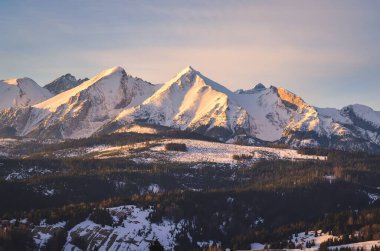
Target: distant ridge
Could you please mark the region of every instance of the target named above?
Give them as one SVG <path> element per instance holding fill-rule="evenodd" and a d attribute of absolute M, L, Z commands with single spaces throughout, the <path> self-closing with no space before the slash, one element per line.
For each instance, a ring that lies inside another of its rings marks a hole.
<path fill-rule="evenodd" d="M 50 83 L 44 86 L 44 88 L 45 88 L 51 92 L 52 94 L 56 95 L 60 93 L 75 87 L 88 80 L 90 80 L 88 78 L 80 79 L 77 80 L 74 76 L 69 73 L 66 74 L 61 76 Z"/>

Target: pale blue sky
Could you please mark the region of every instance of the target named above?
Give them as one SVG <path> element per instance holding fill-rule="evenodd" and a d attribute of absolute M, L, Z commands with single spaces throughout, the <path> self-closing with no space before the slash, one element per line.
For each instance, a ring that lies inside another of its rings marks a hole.
<path fill-rule="evenodd" d="M 0 79 L 29 76 L 42 85 L 65 73 L 69 72 L 78 77 L 90 77 L 102 70 L 117 65 L 123 66 L 131 74 L 155 83 L 165 82 L 187 65 L 191 65 L 205 75 L 231 89 L 250 88 L 259 82 L 269 85 L 283 86 L 299 95 L 311 104 L 322 107 L 341 107 L 348 104 L 363 103 L 380 111 L 380 1 L 310 1 L 306 0 L 262 1 L 164 1 L 44 0 L 0 0 Z"/>

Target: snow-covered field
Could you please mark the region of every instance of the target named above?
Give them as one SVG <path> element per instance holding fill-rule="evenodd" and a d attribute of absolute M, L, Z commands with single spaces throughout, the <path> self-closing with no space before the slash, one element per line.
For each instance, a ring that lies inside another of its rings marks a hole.
<path fill-rule="evenodd" d="M 375 241 L 371 241 L 361 242 L 349 244 L 337 246 L 332 246 L 328 248 L 331 250 L 335 250 L 333 249 L 338 248 L 338 250 L 341 248 L 345 247 L 346 248 L 351 248 L 355 250 L 358 248 L 363 248 L 363 250 L 368 251 L 370 251 L 372 247 L 376 246 L 380 247 L 380 240 L 373 240 Z"/>
<path fill-rule="evenodd" d="M 94 152 L 98 152 L 103 150 L 105 149 L 109 149 L 109 146 L 103 145 L 96 145 L 98 146 L 90 147 L 81 147 L 73 149 L 66 149 L 57 151 L 53 153 L 55 158 L 70 157 L 77 157 L 86 155 Z"/>
<path fill-rule="evenodd" d="M 251 156 L 248 161 L 252 162 L 259 159 L 276 159 L 299 160 L 325 160 L 325 157 L 321 156 L 304 155 L 300 154 L 295 150 L 289 149 L 283 149 L 264 147 L 247 146 L 221 143 L 206 141 L 186 139 L 165 139 L 167 140 L 153 141 L 148 144 L 144 143 L 140 143 L 122 146 L 101 146 L 82 149 L 77 149 L 73 150 L 69 153 L 64 151 L 58 154 L 61 157 L 87 156 L 85 154 L 91 154 L 91 157 L 100 159 L 114 157 L 130 158 L 138 163 L 157 162 L 163 161 L 189 163 L 202 162 L 208 162 L 230 164 L 236 164 L 239 162 L 233 159 L 233 155 L 242 155 Z M 186 144 L 187 152 L 173 151 L 167 151 L 164 146 L 169 143 L 179 143 Z"/>
<path fill-rule="evenodd" d="M 301 246 L 306 249 L 306 243 L 311 243 L 316 244 L 310 248 L 307 249 L 312 250 L 317 250 L 322 242 L 324 242 L 331 238 L 338 238 L 337 236 L 331 235 L 327 233 L 322 233 L 322 231 L 321 230 L 317 231 L 317 235 L 316 236 L 315 231 L 308 231 L 308 233 L 303 232 L 297 234 L 293 234 L 291 240 L 295 244 L 296 248 L 297 246 Z"/>
<path fill-rule="evenodd" d="M 237 145 L 205 141 L 182 139 L 175 139 L 162 142 L 162 145 L 151 148 L 152 151 L 163 152 L 167 155 L 169 160 L 181 162 L 205 162 L 228 163 L 236 163 L 233 159 L 233 155 L 248 155 L 253 157 L 253 160 L 258 159 L 285 159 L 296 160 L 319 159 L 325 159 L 325 157 L 319 156 L 304 155 L 298 154 L 296 150 L 249 146 Z M 164 145 L 168 143 L 181 143 L 186 144 L 188 151 L 184 152 L 180 152 L 166 151 Z"/>
<path fill-rule="evenodd" d="M 145 163 L 166 161 L 173 162 L 191 163 L 196 162 L 209 162 L 229 164 L 235 164 L 239 162 L 233 159 L 233 155 L 246 155 L 251 157 L 250 161 L 254 161 L 260 159 L 276 159 L 299 160 L 325 160 L 325 156 L 320 156 L 304 155 L 297 153 L 297 150 L 289 149 L 282 149 L 265 147 L 247 146 L 214 142 L 198 140 L 184 139 L 167 139 L 155 141 L 138 143 L 120 146 L 112 146 L 102 145 L 82 148 L 61 150 L 54 153 L 56 158 L 88 157 L 100 159 L 113 158 L 130 158 L 137 163 Z M 187 145 L 187 152 L 173 151 L 167 151 L 164 146 L 169 143 L 182 143 Z"/>
<path fill-rule="evenodd" d="M 166 250 L 173 250 L 176 236 L 183 228 L 183 221 L 177 224 L 168 220 L 164 220 L 159 223 L 152 223 L 149 218 L 150 214 L 154 211 L 151 209 L 144 209 L 131 205 L 127 205 L 107 209 L 113 217 L 113 226 L 101 226 L 88 219 L 78 224 L 68 231 L 68 235 L 64 250 L 80 250 L 72 244 L 72 240 L 77 237 L 85 239 L 88 244 L 88 250 L 137 250 L 149 250 L 150 241 L 158 240 L 163 245 Z M 62 222 L 53 225 L 49 225 L 42 221 L 40 225 L 35 227 L 33 231 L 33 236 L 36 243 L 40 249 L 44 246 L 58 228 L 63 228 L 66 224 Z"/>
<path fill-rule="evenodd" d="M 181 224 L 176 224 L 170 221 L 165 220 L 159 224 L 151 223 L 149 219 L 149 216 L 152 211 L 151 209 L 144 209 L 131 205 L 127 206 L 122 206 L 108 209 L 113 216 L 114 222 L 118 224 L 117 226 L 105 226 L 103 227 L 89 220 L 83 221 L 70 230 L 68 236 L 68 243 L 76 236 L 80 236 L 85 238 L 89 244 L 88 248 L 91 250 L 96 247 L 100 250 L 148 250 L 150 241 L 157 240 L 164 246 L 166 250 L 173 249 L 175 242 L 175 236 L 182 228 Z M 68 251 L 68 246 L 64 249 Z"/>
<path fill-rule="evenodd" d="M 319 229 L 316 236 L 315 231 L 308 231 L 307 233 L 303 232 L 296 234 L 291 235 L 291 240 L 295 245 L 297 249 L 290 249 L 294 251 L 298 250 L 302 250 L 315 251 L 319 249 L 321 243 L 325 242 L 329 239 L 340 238 L 337 236 L 331 235 L 327 233 L 323 233 Z M 354 243 L 337 246 L 332 246 L 328 247 L 329 250 L 333 250 L 337 248 L 339 249 L 344 247 L 351 248 L 355 250 L 358 248 L 362 248 L 367 251 L 371 250 L 372 247 L 376 246 L 380 246 L 380 240 L 373 240 L 375 241 L 370 241 Z M 263 250 L 266 244 L 258 243 L 251 243 L 251 250 Z M 311 244 L 312 246 L 308 248 L 305 247 L 307 243 Z"/>
<path fill-rule="evenodd" d="M 154 209 L 150 208 L 141 208 L 134 205 L 126 205 L 117 207 L 107 208 L 113 220 L 112 225 L 100 225 L 92 221 L 88 218 L 71 228 L 68 233 L 65 245 L 63 250 L 68 251 L 81 250 L 74 243 L 74 239 L 79 237 L 88 243 L 88 250 L 132 250 L 130 251 L 148 250 L 151 242 L 157 240 L 161 243 L 166 250 L 174 250 L 177 235 L 186 229 L 186 222 L 183 220 L 178 223 L 165 219 L 160 222 L 151 222 L 150 216 Z M 338 237 L 318 230 L 316 235 L 315 231 L 302 232 L 297 234 L 293 234 L 290 239 L 295 245 L 295 249 L 290 250 L 300 250 L 317 251 L 322 243 L 331 238 L 340 238 Z M 60 229 L 65 228 L 66 222 L 60 222 L 53 224 L 47 224 L 44 219 L 39 225 L 35 226 L 32 231 L 33 238 L 39 250 L 42 250 L 50 238 Z M 336 248 L 348 247 L 353 249 L 362 248 L 369 251 L 374 246 L 380 246 L 380 240 L 368 241 L 329 247 L 330 251 Z M 212 246 L 220 246 L 221 242 L 211 240 L 197 241 L 198 248 L 206 248 Z M 258 243 L 251 243 L 251 250 L 263 250 L 266 244 Z M 28 224 L 28 219 L 22 219 L 18 221 L 24 224 Z M 192 241 L 192 236 L 187 232 L 188 239 Z M 12 219 L 13 224 L 17 221 Z"/>
<path fill-rule="evenodd" d="M 135 133 L 148 134 L 157 134 L 158 132 L 158 130 L 151 127 L 137 125 L 133 125 L 130 127 L 123 127 L 115 131 L 115 133 L 126 133 L 131 132 Z"/>
<path fill-rule="evenodd" d="M 53 235 L 57 230 L 65 228 L 66 222 L 61 222 L 54 224 L 48 224 L 47 225 L 45 221 L 42 221 L 39 226 L 35 226 L 32 232 L 33 234 L 33 238 L 39 250 L 43 248 L 46 244 L 47 242 Z"/>
<path fill-rule="evenodd" d="M 372 204 L 378 200 L 380 199 L 380 195 L 378 194 L 368 193 L 368 196 L 370 200 L 370 204 Z"/>

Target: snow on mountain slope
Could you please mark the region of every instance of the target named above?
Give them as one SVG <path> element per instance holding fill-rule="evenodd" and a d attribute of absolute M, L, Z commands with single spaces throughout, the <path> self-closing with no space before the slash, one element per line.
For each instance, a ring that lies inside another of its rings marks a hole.
<path fill-rule="evenodd" d="M 380 113 L 379 111 L 375 111 L 371 108 L 370 107 L 358 104 L 354 104 L 356 105 L 351 105 L 344 108 L 342 109 L 346 111 L 349 110 L 351 110 L 353 114 L 354 115 L 358 118 L 370 123 L 371 124 L 376 127 L 380 127 Z"/>
<path fill-rule="evenodd" d="M 248 112 L 250 119 L 251 131 L 251 135 L 263 140 L 270 141 L 274 141 L 280 139 L 282 134 L 283 129 L 287 124 L 291 118 L 294 112 L 285 105 L 279 97 L 277 88 L 272 87 L 268 88 L 261 88 L 259 89 L 255 87 L 257 90 L 251 93 L 245 93 L 239 94 L 234 97 L 241 107 L 242 107 Z"/>
<path fill-rule="evenodd" d="M 67 235 L 63 241 L 63 246 L 62 250 L 83 250 L 78 247 L 78 242 L 74 240 L 79 237 L 87 243 L 87 250 L 110 250 L 114 251 L 118 250 L 141 251 L 149 250 L 150 242 L 158 240 L 165 250 L 176 250 L 178 234 L 186 232 L 186 227 L 189 223 L 185 220 L 181 220 L 177 222 L 169 219 L 155 220 L 153 221 L 151 216 L 156 210 L 153 206 L 144 208 L 133 205 L 124 205 L 116 207 L 106 208 L 112 218 L 112 225 L 98 224 L 90 220 L 89 217 L 85 220 L 69 227 L 66 221 L 64 221 L 53 224 L 47 224 L 46 220 L 42 220 L 39 224 L 35 224 L 32 228 L 32 236 L 36 246 L 36 250 L 45 250 L 48 242 L 59 231 L 67 227 L 68 229 Z M 22 219 L 21 222 L 29 223 L 29 219 Z"/>
<path fill-rule="evenodd" d="M 63 105 L 72 104 L 79 98 L 78 96 L 81 92 L 86 91 L 92 92 L 93 96 L 99 96 L 107 105 L 116 106 L 115 102 L 120 102 L 120 99 L 114 100 L 115 93 L 117 97 L 118 96 L 117 92 L 123 77 L 127 73 L 120 67 L 113 67 L 115 68 L 108 69 L 98 74 L 91 79 L 76 87 L 57 95 L 50 99 L 40 103 L 34 106 L 34 107 L 47 110 L 53 112 Z M 123 93 L 120 93 L 121 96 Z"/>
<path fill-rule="evenodd" d="M 352 124 L 353 122 L 348 118 L 343 115 L 342 115 L 340 110 L 335 108 L 317 108 L 318 113 L 322 115 L 322 116 L 329 117 L 333 120 L 340 123 L 347 124 Z"/>
<path fill-rule="evenodd" d="M 374 111 L 367 107 L 356 105 L 347 107 L 341 110 L 315 108 L 307 103 L 300 97 L 281 87 L 277 88 L 272 86 L 268 88 L 261 84 L 248 91 L 240 90 L 234 93 L 222 86 L 207 78 L 199 72 L 188 66 L 174 78 L 161 87 L 158 91 L 139 106 L 124 110 L 117 116 L 116 121 L 118 127 L 135 122 L 144 122 L 178 128 L 182 130 L 189 130 L 231 142 L 243 135 L 265 141 L 277 141 L 298 147 L 329 147 L 342 149 L 361 150 L 380 148 L 380 138 L 378 133 L 379 113 Z"/>
<path fill-rule="evenodd" d="M 45 101 L 35 105 L 29 110 L 10 110 L 3 114 L 0 118 L 8 116 L 7 125 L 17 128 L 18 135 L 36 137 L 59 138 L 69 138 L 88 137 L 104 124 L 109 121 L 119 113 L 122 109 L 140 104 L 156 90 L 155 86 L 138 78 L 135 78 L 126 74 L 125 70 L 120 67 L 115 67 L 104 71 L 87 81 L 78 86 L 61 93 Z M 11 113 L 17 113 L 22 114 L 23 125 L 15 124 L 15 120 L 9 119 Z"/>
<path fill-rule="evenodd" d="M 161 87 L 156 93 L 146 100 L 139 106 L 123 111 L 117 118 L 118 121 L 127 122 L 140 121 L 183 129 L 189 129 L 201 132 L 207 135 L 213 135 L 216 131 L 221 130 L 223 134 L 229 134 L 233 132 L 238 128 L 248 129 L 248 114 L 231 99 L 234 94 L 226 88 L 205 77 L 200 73 L 188 66 L 174 78 Z"/>
<path fill-rule="evenodd" d="M 353 119 L 354 121 L 356 116 L 356 118 L 368 123 L 375 127 L 380 127 L 380 111 L 375 111 L 370 107 L 358 104 L 350 105 L 343 108 L 341 110 L 333 108 L 318 108 L 318 112 L 322 115 L 329 117 L 331 117 L 334 121 L 339 122 L 345 124 L 354 124 Z"/>
<path fill-rule="evenodd" d="M 29 78 L 19 78 L 17 79 L 4 80 L 0 81 L 0 110 L 7 108 L 14 107 L 23 107 L 30 106 L 43 101 L 53 96 L 49 91 L 41 87 L 35 82 Z"/>
<path fill-rule="evenodd" d="M 284 130 L 282 142 L 296 146 L 319 147 L 334 148 L 359 151 L 363 151 L 380 152 L 380 136 L 379 113 L 366 106 L 360 105 L 351 105 L 341 109 L 327 108 L 315 108 L 315 111 L 303 119 L 289 124 Z"/>
<path fill-rule="evenodd" d="M 141 124 L 145 123 L 192 131 L 232 143 L 238 141 L 254 144 L 263 144 L 267 141 L 284 143 L 297 147 L 323 147 L 380 152 L 380 113 L 362 105 L 349 105 L 339 110 L 332 108 L 316 108 L 305 102 L 302 98 L 283 88 L 269 87 L 259 84 L 249 90 L 240 90 L 233 92 L 206 77 L 191 67 L 187 67 L 171 80 L 163 85 L 152 85 L 140 79 L 129 76 L 121 67 L 115 67 L 100 73 L 91 79 L 48 99 L 51 95 L 32 81 L 28 79 L 9 80 L 0 82 L 0 108 L 8 108 L 0 112 L 0 135 L 14 136 L 14 135 L 45 138 L 70 138 L 87 137 L 95 133 L 126 132 L 136 123 Z M 67 80 L 74 80 L 68 75 Z M 32 107 L 27 107 L 35 103 Z"/>
<path fill-rule="evenodd" d="M 82 79 L 78 79 L 78 80 L 72 75 L 68 73 L 68 74 L 63 75 L 56 79 L 50 83 L 44 86 L 45 89 L 49 90 L 52 94 L 56 95 L 60 93 L 75 87 L 88 80 L 90 80 L 88 78 Z"/>
<path fill-rule="evenodd" d="M 190 130 L 222 139 L 227 139 L 234 135 L 245 134 L 255 137 L 261 140 L 270 141 L 280 140 L 282 134 L 282 130 L 297 111 L 299 99 L 294 95 L 292 96 L 296 101 L 289 98 L 289 102 L 280 98 L 282 89 L 278 89 L 274 87 L 268 88 L 261 84 L 248 91 L 241 91 L 234 93 L 221 85 L 216 83 L 190 67 L 187 67 L 174 78 L 161 87 L 153 96 L 144 101 L 142 105 L 123 111 L 117 118 L 119 124 L 128 123 L 135 121 L 144 122 L 178 128 L 182 130 Z M 290 102 L 296 103 L 289 107 Z"/>
<path fill-rule="evenodd" d="M 176 224 L 170 220 L 164 220 L 159 223 L 153 223 L 150 219 L 150 215 L 154 210 L 150 208 L 144 209 L 131 205 L 126 205 L 107 209 L 112 216 L 114 222 L 113 226 L 104 225 L 104 227 L 89 220 L 86 220 L 73 227 L 68 233 L 67 241 L 63 250 L 78 250 L 73 247 L 72 241 L 76 236 L 80 236 L 85 239 L 88 244 L 88 250 L 132 250 L 130 251 L 149 250 L 150 241 L 158 240 L 166 250 L 174 250 L 177 234 L 183 231 L 185 223 L 183 220 Z"/>

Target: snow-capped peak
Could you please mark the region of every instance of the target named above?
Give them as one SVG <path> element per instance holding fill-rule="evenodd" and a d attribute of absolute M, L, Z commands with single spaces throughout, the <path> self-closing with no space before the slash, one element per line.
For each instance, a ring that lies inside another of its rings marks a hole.
<path fill-rule="evenodd" d="M 228 94 L 229 95 L 233 93 L 225 87 L 204 76 L 202 73 L 196 70 L 190 66 L 188 66 L 177 74 L 174 78 L 165 83 L 152 97 L 157 96 L 171 88 L 175 88 L 172 86 L 178 86 L 182 88 L 191 88 L 191 86 L 195 85 L 208 86 L 216 91 L 217 91 Z"/>
<path fill-rule="evenodd" d="M 128 128 L 132 122 L 149 123 L 192 131 L 231 142 L 235 139 L 246 137 L 253 140 L 278 141 L 294 146 L 318 146 L 362 150 L 371 149 L 380 151 L 380 112 L 362 105 L 350 105 L 340 110 L 329 108 L 316 108 L 307 103 L 300 97 L 284 88 L 271 86 L 267 88 L 262 84 L 258 84 L 251 89 L 234 92 L 206 77 L 200 72 L 189 66 L 180 71 L 175 77 L 162 85 L 153 85 L 140 79 L 128 75 L 122 67 L 116 66 L 103 71 L 86 81 L 47 100 L 46 96 L 51 97 L 50 93 L 38 97 L 48 90 L 39 87 L 33 80 L 26 78 L 0 81 L 0 109 L 6 107 L 18 107 L 0 112 L 0 128 L 6 126 L 15 128 L 19 136 L 67 138 L 86 137 L 94 133 L 111 132 Z M 30 105 L 41 99 L 46 100 L 29 108 L 17 108 Z M 67 73 L 62 79 L 70 81 L 76 78 Z"/>
<path fill-rule="evenodd" d="M 51 97 L 53 95 L 49 91 L 39 86 L 36 82 L 29 78 L 23 77 L 25 78 L 18 78 L 0 81 L 0 110 L 5 108 L 16 107 L 23 107 L 33 105 L 40 102 L 45 100 Z"/>
<path fill-rule="evenodd" d="M 104 70 L 98 74 L 94 76 L 96 77 L 93 78 L 101 78 L 106 76 L 115 74 L 120 73 L 125 73 L 124 67 L 123 69 L 121 66 L 116 66 L 114 67 L 109 68 L 105 70 Z"/>
<path fill-rule="evenodd" d="M 78 86 L 61 93 L 45 101 L 35 105 L 31 111 L 22 112 L 24 117 L 23 120 L 27 122 L 23 125 L 17 124 L 18 132 L 19 135 L 28 135 L 34 137 L 50 137 L 67 138 L 88 137 L 106 123 L 115 117 L 123 109 L 141 104 L 147 98 L 152 95 L 157 87 L 139 78 L 135 78 L 127 74 L 123 68 L 119 67 L 114 67 L 103 71 Z"/>
<path fill-rule="evenodd" d="M 190 65 L 186 67 L 177 74 L 178 75 L 183 75 L 187 73 L 196 72 L 198 71 L 196 70 L 191 66 Z"/>
<path fill-rule="evenodd" d="M 229 105 L 230 99 L 234 94 L 226 88 L 209 79 L 199 72 L 191 67 L 187 67 L 173 78 L 166 83 L 140 106 L 129 110 L 124 111 L 118 116 L 118 120 L 124 121 L 145 120 L 150 123 L 179 128 L 183 129 L 190 128 L 195 129 L 203 126 L 207 131 L 218 127 L 230 129 L 232 126 L 230 122 L 228 113 L 232 112 L 235 116 L 239 117 L 240 113 L 238 107 Z"/>
<path fill-rule="evenodd" d="M 282 130 L 290 118 L 288 108 L 284 106 L 277 93 L 261 84 L 257 85 L 253 93 L 248 92 L 247 95 L 235 94 L 225 87 L 204 76 L 203 74 L 189 67 L 187 67 L 179 73 L 176 77 L 169 81 L 157 91 L 154 95 L 149 98 L 140 106 L 130 110 L 124 111 L 118 116 L 118 120 L 129 122 L 136 120 L 167 126 L 193 130 L 200 130 L 209 135 L 214 135 L 217 130 L 219 135 L 222 138 L 228 137 L 235 133 L 247 133 L 264 140 L 277 140 L 281 138 Z"/>
<path fill-rule="evenodd" d="M 39 86 L 35 81 L 30 78 L 26 77 L 22 77 L 24 78 L 16 78 L 7 80 L 3 80 L 3 82 L 8 84 L 11 85 L 18 85 L 16 86 L 24 85 L 28 85 L 36 87 Z"/>
<path fill-rule="evenodd" d="M 121 67 L 114 67 L 103 71 L 94 76 L 94 77 L 78 86 L 61 93 L 46 101 L 39 104 L 35 105 L 36 108 L 45 109 L 45 110 L 54 111 L 62 105 L 69 103 L 71 99 L 83 91 L 88 89 L 92 87 L 93 85 L 102 86 L 103 91 L 107 93 L 111 93 L 116 92 L 119 85 L 122 77 L 126 75 L 125 70 Z"/>
<path fill-rule="evenodd" d="M 171 83 L 172 83 L 176 82 L 182 78 L 187 77 L 185 76 L 189 76 L 193 74 L 197 71 L 192 68 L 191 66 L 187 66 L 187 67 L 180 71 L 176 76 L 166 83 L 166 84 Z"/>

